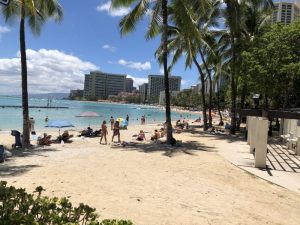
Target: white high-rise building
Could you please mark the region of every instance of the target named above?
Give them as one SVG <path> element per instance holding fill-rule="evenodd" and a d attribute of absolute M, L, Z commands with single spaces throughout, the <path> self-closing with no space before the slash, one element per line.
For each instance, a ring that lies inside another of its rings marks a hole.
<path fill-rule="evenodd" d="M 297 1 L 293 0 L 282 0 L 274 2 L 275 9 L 274 10 L 273 17 L 273 21 L 274 23 L 279 22 L 284 24 L 288 24 L 292 22 L 300 17 L 300 10 L 299 1 L 297 4 Z"/>

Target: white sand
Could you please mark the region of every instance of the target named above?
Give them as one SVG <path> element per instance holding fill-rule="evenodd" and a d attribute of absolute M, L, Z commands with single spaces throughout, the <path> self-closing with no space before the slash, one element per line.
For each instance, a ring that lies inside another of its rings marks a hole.
<path fill-rule="evenodd" d="M 191 133 L 182 133 L 174 137 L 184 141 L 184 146 L 171 155 L 167 146 L 160 144 L 152 144 L 148 142 L 137 146 L 124 148 L 114 144 L 106 145 L 99 145 L 99 138 L 82 140 L 76 137 L 73 143 L 63 146 L 59 144 L 26 153 L 21 157 L 16 157 L 0 165 L 0 177 L 13 185 L 27 188 L 30 192 L 37 186 L 41 185 L 47 190 L 46 194 L 53 196 L 69 196 L 74 203 L 84 202 L 97 209 L 102 218 L 108 218 L 131 219 L 136 225 L 181 225 L 216 224 L 299 224 L 300 218 L 300 195 L 282 188 L 250 175 L 234 166 L 222 158 L 216 151 L 228 140 L 221 140 L 216 137 L 204 137 L 198 128 Z M 128 131 L 121 131 L 121 140 L 132 141 L 132 135 L 142 129 L 147 132 L 151 132 L 157 127 L 153 125 L 145 126 L 131 126 Z M 10 145 L 13 140 L 10 134 L 0 133 L 0 143 Z M 150 138 L 150 133 L 146 133 L 147 138 Z"/>

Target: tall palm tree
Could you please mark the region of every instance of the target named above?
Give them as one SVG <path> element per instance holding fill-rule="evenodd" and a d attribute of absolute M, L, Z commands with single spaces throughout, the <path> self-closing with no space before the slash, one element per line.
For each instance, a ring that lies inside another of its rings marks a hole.
<path fill-rule="evenodd" d="M 25 30 L 25 21 L 27 20 L 29 26 L 32 31 L 34 35 L 39 35 L 43 24 L 48 18 L 54 18 L 55 21 L 60 21 L 63 15 L 62 8 L 57 0 L 10 0 L 8 5 L 6 7 L 2 7 L 2 14 L 4 15 L 5 21 L 13 20 L 16 18 L 20 18 L 20 28 L 19 32 L 20 38 L 21 69 L 22 91 L 22 98 L 23 120 L 23 148 L 28 148 L 30 145 L 29 122 L 28 92 L 27 75 L 26 45 Z"/>
<path fill-rule="evenodd" d="M 268 28 L 271 24 L 271 18 L 273 11 L 273 6 L 272 2 L 257 0 L 253 0 L 249 1 L 249 0 L 245 2 L 245 11 L 244 15 L 245 19 L 245 23 L 243 29 L 243 40 L 244 45 L 243 49 L 246 50 L 250 47 L 253 42 L 254 38 L 261 35 L 266 28 Z M 242 88 L 241 93 L 241 108 L 244 108 L 247 91 L 248 88 L 247 79 L 241 79 L 242 85 L 241 83 Z"/>
<path fill-rule="evenodd" d="M 121 35 L 124 35 L 128 33 L 133 31 L 138 22 L 150 14 L 151 19 L 146 34 L 146 39 L 151 39 L 158 35 L 162 28 L 162 34 L 161 43 L 163 50 L 162 58 L 163 58 L 164 77 L 165 95 L 166 120 L 167 130 L 167 143 L 170 143 L 172 138 L 171 110 L 170 105 L 169 77 L 168 64 L 168 51 L 167 46 L 168 24 L 168 0 L 112 0 L 112 7 L 115 8 L 134 5 L 134 7 L 128 15 L 124 16 L 119 23 Z"/>
<path fill-rule="evenodd" d="M 202 105 L 202 109 L 204 125 L 204 130 L 207 130 L 207 107 L 205 95 L 205 77 L 207 73 L 203 72 L 209 68 L 203 68 L 197 57 L 201 56 L 202 63 L 205 63 L 204 51 L 209 51 L 210 48 L 209 43 L 212 37 L 210 35 L 207 28 L 213 24 L 212 19 L 216 14 L 212 12 L 212 8 L 209 2 L 202 1 L 197 7 L 189 1 L 178 0 L 174 0 L 170 7 L 171 14 L 170 15 L 172 25 L 169 26 L 168 39 L 168 46 L 169 52 L 173 52 L 171 63 L 169 67 L 170 71 L 181 57 L 186 58 L 186 67 L 191 67 L 194 63 L 199 73 L 199 78 L 202 86 L 201 91 Z M 161 62 L 162 48 L 160 45 L 156 52 L 156 56 Z M 206 10 L 199 10 L 199 7 Z"/>
<path fill-rule="evenodd" d="M 265 8 L 270 8 L 273 4 L 272 0 L 242 0 L 244 1 L 236 0 L 224 0 L 225 6 L 226 4 L 225 11 L 225 23 L 229 30 L 229 38 L 231 57 L 231 74 L 230 78 L 231 94 L 231 131 L 230 129 L 231 134 L 234 134 L 236 130 L 236 118 L 237 84 L 238 76 L 240 76 L 241 53 L 243 49 L 243 33 L 247 20 L 245 16 L 247 13 L 246 9 L 247 9 L 246 5 L 254 5 Z M 253 21 L 248 20 L 249 24 L 254 25 Z M 252 30 L 255 31 L 255 29 Z"/>
<path fill-rule="evenodd" d="M 214 48 L 216 36 L 215 35 L 214 29 L 219 27 L 219 21 L 221 17 L 221 12 L 220 8 L 221 2 L 220 0 L 213 0 L 210 8 L 208 8 L 205 12 L 200 14 L 200 18 L 198 20 L 198 27 L 199 31 L 202 35 L 203 36 L 205 41 L 208 45 L 202 45 L 199 49 L 199 55 L 200 55 L 203 66 L 206 72 L 209 83 L 209 104 L 208 102 L 209 109 L 208 107 L 209 113 L 208 112 L 209 117 L 208 119 L 209 121 L 209 126 L 212 127 L 212 106 L 213 84 L 213 80 L 212 75 L 207 62 L 207 55 L 210 54 L 214 54 L 214 51 L 211 49 Z"/>

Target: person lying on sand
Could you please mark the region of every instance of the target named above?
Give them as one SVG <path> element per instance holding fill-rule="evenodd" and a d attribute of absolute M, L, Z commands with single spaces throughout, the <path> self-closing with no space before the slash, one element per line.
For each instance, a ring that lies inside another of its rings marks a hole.
<path fill-rule="evenodd" d="M 131 142 L 123 141 L 119 144 L 124 147 L 129 146 L 134 146 L 138 143 L 135 142 Z"/>

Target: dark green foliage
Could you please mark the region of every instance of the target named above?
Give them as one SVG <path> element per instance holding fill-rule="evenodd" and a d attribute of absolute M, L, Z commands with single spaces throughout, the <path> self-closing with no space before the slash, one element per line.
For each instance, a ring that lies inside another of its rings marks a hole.
<path fill-rule="evenodd" d="M 177 94 L 176 97 L 172 97 L 171 99 L 171 103 L 176 106 L 186 107 L 190 107 L 195 108 L 201 105 L 201 98 L 200 94 L 197 93 L 191 90 L 186 90 L 188 91 L 183 91 Z"/>
<path fill-rule="evenodd" d="M 61 225 L 66 224 L 79 225 L 133 225 L 133 222 L 122 220 L 104 220 L 100 222 L 94 208 L 92 208 L 82 203 L 75 207 L 67 198 L 51 198 L 41 195 L 44 190 L 42 187 L 37 187 L 34 194 L 28 194 L 25 189 L 19 188 L 18 189 L 12 186 L 9 187 L 5 181 L 0 181 L 0 225 L 19 225 L 23 224 L 34 225 Z"/>
<path fill-rule="evenodd" d="M 248 50 L 243 52 L 243 57 L 242 70 L 248 83 L 249 94 L 258 93 L 263 94 L 263 99 L 264 107 L 278 108 L 299 107 L 299 100 L 300 60 L 300 20 L 289 25 L 276 24 L 268 31 L 261 36 L 256 38 L 252 44 L 252 47 Z"/>

